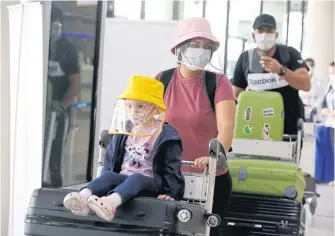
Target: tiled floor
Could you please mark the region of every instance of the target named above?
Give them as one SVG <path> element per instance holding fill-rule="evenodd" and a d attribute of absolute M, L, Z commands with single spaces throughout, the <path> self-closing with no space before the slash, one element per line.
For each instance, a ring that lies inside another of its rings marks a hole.
<path fill-rule="evenodd" d="M 318 207 L 315 214 L 312 218 L 308 233 L 306 236 L 334 236 L 334 188 L 325 184 L 318 186 L 318 192 L 322 195 L 318 200 Z M 314 140 L 311 136 L 313 130 L 311 124 L 306 124 L 305 129 L 307 138 L 304 141 L 304 147 L 302 153 L 301 166 L 304 171 L 314 175 Z"/>

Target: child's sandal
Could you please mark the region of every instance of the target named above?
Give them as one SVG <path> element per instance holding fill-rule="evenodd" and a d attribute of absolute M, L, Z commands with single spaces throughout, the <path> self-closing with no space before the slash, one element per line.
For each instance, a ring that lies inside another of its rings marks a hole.
<path fill-rule="evenodd" d="M 79 216 L 87 216 L 89 213 L 89 209 L 86 205 L 86 201 L 82 198 L 78 192 L 74 192 L 67 194 L 64 199 L 63 202 L 64 207 L 70 210 L 71 210 L 72 213 Z"/>
<path fill-rule="evenodd" d="M 111 221 L 113 219 L 116 212 L 116 208 L 111 205 L 106 201 L 106 197 L 99 198 L 99 197 L 92 195 L 88 200 L 88 207 L 95 212 L 98 216 L 107 221 Z"/>

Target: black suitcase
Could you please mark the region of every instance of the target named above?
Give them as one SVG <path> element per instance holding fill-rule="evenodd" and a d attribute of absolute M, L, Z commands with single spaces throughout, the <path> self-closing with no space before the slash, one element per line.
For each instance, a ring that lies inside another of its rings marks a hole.
<path fill-rule="evenodd" d="M 158 235 L 189 235 L 188 231 L 197 232 L 205 232 L 205 227 L 203 218 L 204 214 L 203 208 L 199 206 L 185 202 L 160 200 L 160 199 L 140 197 L 132 200 L 118 208 L 117 212 L 112 222 L 107 222 L 97 216 L 92 212 L 86 217 L 77 216 L 73 214 L 63 206 L 63 200 L 66 194 L 75 190 L 55 189 L 42 189 L 35 190 L 32 194 L 26 216 L 24 229 L 25 235 L 36 236 L 111 236 Z M 177 213 L 182 209 L 189 209 L 192 214 L 191 220 L 186 223 L 181 223 L 177 218 Z"/>
<path fill-rule="evenodd" d="M 233 193 L 231 197 L 230 202 L 224 214 L 224 221 L 221 230 L 221 235 L 228 236 L 283 236 L 298 236 L 303 235 L 304 227 L 304 219 L 302 209 L 302 204 L 293 200 L 284 198 L 264 196 L 237 193 Z"/>

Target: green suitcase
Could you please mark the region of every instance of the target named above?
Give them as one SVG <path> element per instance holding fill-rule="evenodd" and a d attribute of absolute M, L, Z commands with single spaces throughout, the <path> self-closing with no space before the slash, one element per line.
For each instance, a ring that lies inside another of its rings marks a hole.
<path fill-rule="evenodd" d="M 301 203 L 306 185 L 304 173 L 295 163 L 291 163 L 267 160 L 245 159 L 234 159 L 229 161 L 229 168 L 233 181 L 233 192 L 264 195 L 283 197 L 294 199 L 294 198 Z"/>
<path fill-rule="evenodd" d="M 283 139 L 284 125 L 284 109 L 283 100 L 281 94 L 277 92 L 271 92 L 267 91 L 263 92 L 247 91 L 243 91 L 239 96 L 236 115 L 235 121 L 234 138 L 241 139 L 248 139 L 267 140 L 280 141 Z"/>

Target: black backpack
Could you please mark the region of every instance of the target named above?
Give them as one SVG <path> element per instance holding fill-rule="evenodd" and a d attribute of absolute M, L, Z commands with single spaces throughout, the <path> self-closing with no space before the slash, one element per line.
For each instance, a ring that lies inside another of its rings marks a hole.
<path fill-rule="evenodd" d="M 218 83 L 217 74 L 213 72 L 205 71 L 205 73 L 204 86 L 209 100 L 212 108 L 214 112 L 215 110 L 215 102 L 214 104 L 215 93 L 217 86 Z M 164 84 L 164 96 L 166 92 L 170 85 L 171 80 L 175 72 L 176 68 L 171 68 L 171 69 L 164 71 L 161 73 L 158 79 L 160 81 Z"/>

